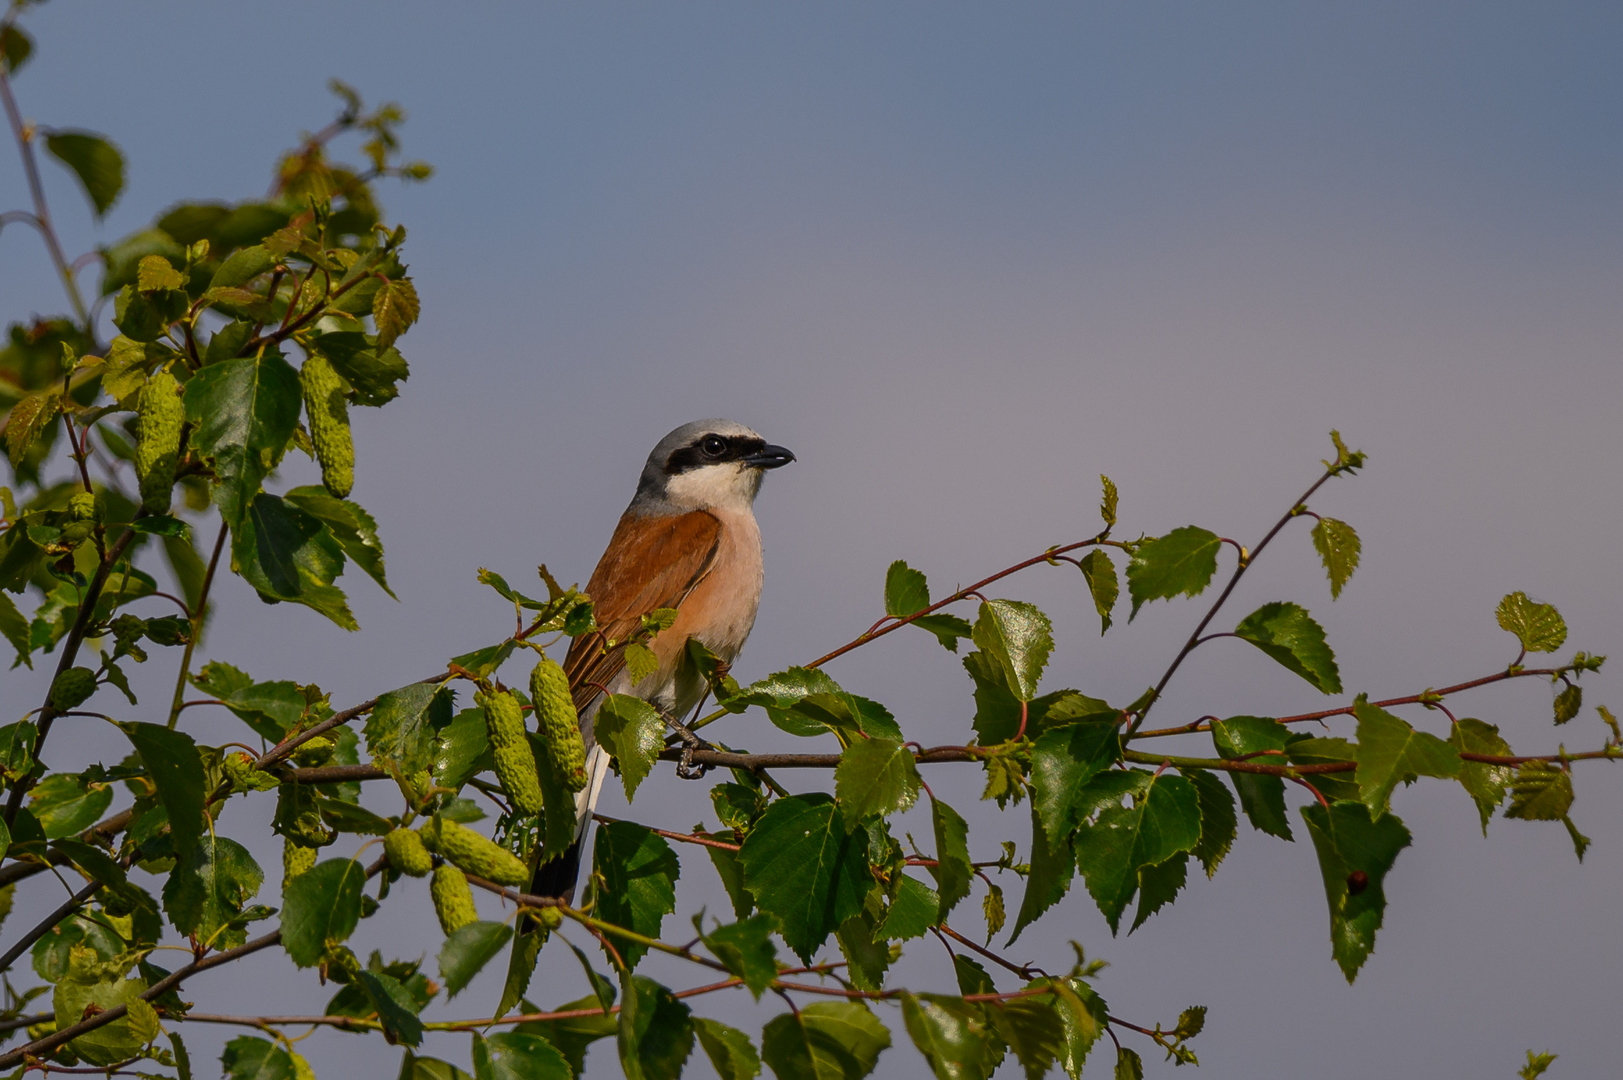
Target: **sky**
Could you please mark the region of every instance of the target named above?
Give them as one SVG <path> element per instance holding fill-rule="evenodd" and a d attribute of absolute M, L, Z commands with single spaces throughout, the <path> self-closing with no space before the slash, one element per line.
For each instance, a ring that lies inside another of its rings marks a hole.
<path fill-rule="evenodd" d="M 1516 657 L 1492 611 L 1515 588 L 1557 605 L 1571 626 L 1569 649 L 1623 650 L 1623 586 L 1617 573 L 1623 262 L 1623 11 L 1607 4 L 783 5 L 90 4 L 57 0 L 27 18 L 39 52 L 15 83 L 26 116 L 108 133 L 129 157 L 127 193 L 97 226 L 64 172 L 47 165 L 47 187 L 70 252 L 118 239 L 181 198 L 246 198 L 265 190 L 276 153 L 330 117 L 329 76 L 407 109 L 406 152 L 438 169 L 427 185 L 382 189 L 389 218 L 404 223 L 423 319 L 401 343 L 414 373 L 398 403 L 357 413 L 357 499 L 378 518 L 398 604 L 358 575 L 346 579 L 363 631 L 351 635 L 294 606 L 265 607 L 230 579 L 204 653 L 268 678 L 317 681 L 340 703 L 363 700 L 508 633 L 510 610 L 474 580 L 482 565 L 526 583 L 543 560 L 564 580 L 585 580 L 654 442 L 683 421 L 730 415 L 798 454 L 768 479 L 758 505 L 768 567 L 760 620 L 735 673 L 746 681 L 829 651 L 875 621 L 890 560 L 923 568 L 939 592 L 1096 530 L 1099 473 L 1120 484 L 1123 535 L 1197 523 L 1252 545 L 1319 473 L 1332 427 L 1371 456 L 1363 474 L 1331 483 L 1312 506 L 1359 529 L 1365 557 L 1334 604 L 1302 524 L 1291 526 L 1248 574 L 1224 616 L 1279 598 L 1304 603 L 1328 630 L 1348 690 L 1385 698 L 1492 673 Z M 1097 986 L 1117 1016 L 1169 1024 L 1190 1003 L 1210 1006 L 1199 1076 L 1511 1076 L 1527 1048 L 1559 1051 L 1553 1079 L 1610 1073 L 1609 1005 L 1619 993 L 1620 785 L 1598 764 L 1578 770 L 1575 821 L 1597 841 L 1580 867 L 1559 824 L 1494 821 L 1485 840 L 1463 791 L 1437 782 L 1398 791 L 1394 806 L 1416 837 L 1387 880 L 1388 912 L 1374 955 L 1351 988 L 1330 959 L 1323 894 L 1312 850 L 1245 830 L 1224 867 L 1131 936 L 1114 937 L 1079 885 L 1009 951 L 1051 963 L 1073 937 L 1111 964 Z M 1206 607 L 1203 601 L 1155 603 L 1102 638 L 1079 574 L 1044 566 L 997 586 L 1052 613 L 1059 644 L 1045 682 L 1125 703 L 1153 682 Z M 897 633 L 830 665 L 844 687 L 887 703 L 912 739 L 962 743 L 974 708 L 963 670 L 925 634 Z M 1235 641 L 1197 651 L 1156 708 L 1169 725 L 1209 713 L 1278 715 L 1320 707 L 1317 692 Z M 1600 745 L 1593 708 L 1560 733 L 1549 727 L 1550 687 L 1531 682 L 1459 696 L 1456 712 L 1498 724 L 1521 753 Z M 267 953 L 242 976 L 201 976 L 184 995 L 221 1011 L 319 1011 L 331 991 Z M 10 228 L 0 238 L 0 297 L 8 320 L 63 307 L 36 239 Z M 358 933 L 356 946 L 433 959 L 440 936 L 421 888 Z M 703 788 L 663 776 L 603 812 L 686 825 L 709 817 Z M 945 765 L 927 777 L 987 845 L 1027 829 L 977 804 L 978 773 Z M 384 1076 L 377 1041 L 320 1031 L 299 1045 L 318 1068 Z M 914 943 L 897 982 L 943 989 L 951 979 L 945 956 Z M 725 902 L 701 858 L 679 888 L 679 916 Z M 756 714 L 716 735 L 757 751 L 796 744 Z M 772 1012 L 739 999 L 705 998 L 700 1011 L 754 1031 Z M 550 1005 L 585 992 L 573 962 L 539 977 L 532 996 Z M 928 1075 L 890 1009 L 897 1045 L 880 1060 L 883 1076 Z M 36 704 L 46 683 L 40 673 L 5 675 L 7 713 Z M 498 985 L 484 977 L 440 1016 L 492 1007 Z M 1585 679 L 1588 704 L 1623 704 L 1616 672 Z M 62 739 L 59 768 L 101 752 L 88 730 Z M 196 1060 L 238 1032 L 186 1025 Z M 23 204 L 21 169 L 0 161 L 0 204 Z M 270 816 L 269 800 L 231 810 L 238 836 Z M 597 1044 L 587 1075 L 618 1075 L 612 1045 Z M 225 719 L 198 718 L 200 741 L 240 737 Z M 38 878 L 12 917 L 57 903 Z M 142 672 L 143 703 L 163 700 L 162 672 Z M 426 1046 L 467 1065 L 464 1036 Z M 1404 717 L 1442 735 L 1446 720 L 1412 709 Z M 297 462 L 279 480 L 311 481 Z"/>

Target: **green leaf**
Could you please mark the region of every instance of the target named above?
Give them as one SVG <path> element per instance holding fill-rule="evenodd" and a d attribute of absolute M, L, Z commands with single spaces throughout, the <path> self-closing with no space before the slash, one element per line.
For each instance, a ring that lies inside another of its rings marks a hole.
<path fill-rule="evenodd" d="M 973 633 L 974 643 L 999 665 L 1003 673 L 1006 686 L 1019 700 L 1029 702 L 1037 696 L 1037 686 L 1053 647 L 1051 621 L 1032 604 L 1005 600 L 990 600 L 981 605 Z"/>
<path fill-rule="evenodd" d="M 0 590 L 0 635 L 15 649 L 16 655 L 13 667 L 20 663 L 32 668 L 29 620 L 23 616 L 9 596 Z"/>
<path fill-rule="evenodd" d="M 226 1044 L 221 1059 L 224 1075 L 231 1080 L 296 1080 L 294 1064 L 287 1051 L 268 1040 L 247 1035 L 237 1037 Z"/>
<path fill-rule="evenodd" d="M 730 973 L 742 979 L 757 1001 L 778 975 L 777 954 L 770 935 L 776 930 L 776 920 L 769 915 L 759 914 L 746 919 L 717 927 L 708 933 L 700 932 L 705 945 Z"/>
<path fill-rule="evenodd" d="M 879 927 L 879 935 L 886 940 L 906 940 L 922 937 L 929 929 L 941 921 L 939 896 L 937 892 L 913 877 L 904 873 L 897 876 L 897 891 L 891 902 L 885 918 Z"/>
<path fill-rule="evenodd" d="M 302 720 L 307 703 L 302 691 L 292 680 L 256 683 L 245 673 L 223 662 L 214 661 L 205 665 L 193 681 L 194 685 L 225 704 L 228 709 L 260 736 L 273 743 L 279 742 Z"/>
<path fill-rule="evenodd" d="M 1523 764 L 1516 772 L 1511 781 L 1512 800 L 1505 811 L 1505 817 L 1529 820 L 1562 820 L 1567 816 L 1575 797 L 1570 774 L 1553 762 L 1531 761 Z"/>
<path fill-rule="evenodd" d="M 1342 688 L 1334 655 L 1326 643 L 1323 630 L 1302 607 L 1289 602 L 1274 602 L 1265 605 L 1246 617 L 1235 629 L 1236 635 L 1256 646 L 1286 668 L 1295 673 L 1326 694 L 1340 693 Z"/>
<path fill-rule="evenodd" d="M 986 1012 L 994 1027 L 1025 1071 L 1028 1080 L 1039 1080 L 1046 1075 L 1065 1048 L 1065 1028 L 1060 1018 L 1048 1003 L 1035 998 L 1023 998 L 988 1004 Z"/>
<path fill-rule="evenodd" d="M 1364 803 L 1342 800 L 1325 807 L 1315 802 L 1302 808 L 1318 857 L 1330 911 L 1332 953 L 1350 984 L 1373 949 L 1376 933 L 1382 924 L 1385 904 L 1383 881 L 1400 851 L 1411 843 L 1410 833 L 1396 816 L 1389 813 L 1376 818 Z"/>
<path fill-rule="evenodd" d="M 735 916 L 740 919 L 749 917 L 754 910 L 753 897 L 745 885 L 741 858 L 738 851 L 707 846 L 705 850 L 721 880 L 732 906 Z M 733 842 L 739 838 L 733 830 L 727 830 L 709 835 L 717 839 Z"/>
<path fill-rule="evenodd" d="M 1521 1080 L 1535 1080 L 1542 1075 L 1559 1056 L 1548 1051 L 1536 1054 L 1529 1049 L 1526 1053 L 1527 1064 L 1517 1072 Z"/>
<path fill-rule="evenodd" d="M 164 256 L 155 254 L 142 257 L 138 266 L 136 284 L 138 291 L 145 292 L 184 289 L 186 282 L 185 277 L 171 265 Z"/>
<path fill-rule="evenodd" d="M 50 846 L 52 851 L 60 854 L 68 859 L 86 876 L 109 886 L 124 886 L 128 880 L 124 868 L 102 849 L 92 844 L 76 839 L 65 838 L 53 842 Z M 0 820 L 0 853 L 10 844 L 10 830 Z"/>
<path fill-rule="evenodd" d="M 863 909 L 840 924 L 836 931 L 837 942 L 847 963 L 847 972 L 851 983 L 859 989 L 872 991 L 881 989 L 892 958 L 889 943 L 876 933 L 884 912 L 878 890 L 873 890 L 865 899 Z"/>
<path fill-rule="evenodd" d="M 81 832 L 97 822 L 112 801 L 113 789 L 108 784 L 92 784 L 73 774 L 54 774 L 39 782 L 30 793 L 30 808 L 47 838 L 53 840 Z"/>
<path fill-rule="evenodd" d="M 943 921 L 950 911 L 969 894 L 973 871 L 967 846 L 967 823 L 954 809 L 931 795 L 932 826 L 935 841 L 937 865 L 929 868 L 937 883 L 939 912 L 938 918 Z"/>
<path fill-rule="evenodd" d="M 1462 759 L 1458 775 L 1460 782 L 1477 806 L 1484 836 L 1486 836 L 1488 823 L 1494 811 L 1503 801 L 1514 770 L 1511 766 L 1494 765 Z M 1474 718 L 1462 718 L 1452 727 L 1449 742 L 1457 752 L 1509 757 L 1513 752 L 1496 727 Z"/>
<path fill-rule="evenodd" d="M 1553 704 L 1554 723 L 1558 726 L 1566 723 L 1576 717 L 1581 710 L 1582 702 L 1582 688 L 1575 684 L 1570 684 L 1555 697 Z"/>
<path fill-rule="evenodd" d="M 513 930 L 502 922 L 476 921 L 460 928 L 447 937 L 438 955 L 438 968 L 445 985 L 447 999 L 455 997 L 491 959 L 497 955 L 512 937 Z"/>
<path fill-rule="evenodd" d="M 603 876 L 604 884 L 598 893 L 595 913 L 598 917 L 649 937 L 658 938 L 664 916 L 675 910 L 675 884 L 680 872 L 679 860 L 667 842 L 651 830 L 635 823 L 621 821 L 599 827 L 594 846 L 594 871 Z M 616 946 L 628 967 L 634 968 L 647 951 L 645 946 L 622 940 Z"/>
<path fill-rule="evenodd" d="M 1079 1080 L 1087 1057 L 1092 1047 L 1108 1027 L 1108 1012 L 1106 1004 L 1082 978 L 1053 979 L 1029 985 L 1048 985 L 1054 989 L 1053 1007 L 1060 1018 L 1064 1031 L 1064 1046 L 1059 1056 L 1059 1063 L 1069 1077 Z"/>
<path fill-rule="evenodd" d="M 111 1066 L 134 1056 L 160 1032 L 158 1018 L 154 1008 L 139 996 L 148 988 L 142 979 L 134 978 L 87 982 L 78 981 L 70 975 L 57 983 L 53 997 L 58 1030 L 78 1022 L 90 1007 L 102 1012 L 123 1004 L 128 1011 L 125 1016 L 70 1041 L 66 1047 L 90 1065 Z"/>
<path fill-rule="evenodd" d="M 0 64 L 7 73 L 14 75 L 31 57 L 33 50 L 32 39 L 24 32 L 13 25 L 8 24 L 0 28 Z"/>
<path fill-rule="evenodd" d="M 387 348 L 419 317 L 420 303 L 412 281 L 408 277 L 385 281 L 375 294 L 372 311 L 377 329 L 376 339 L 378 348 Z"/>
<path fill-rule="evenodd" d="M 1456 750 L 1443 740 L 1416 730 L 1399 718 L 1368 703 L 1366 695 L 1359 695 L 1354 704 L 1354 714 L 1358 721 L 1357 780 L 1360 798 L 1369 808 L 1373 817 L 1378 817 L 1388 809 L 1390 796 L 1398 783 L 1412 783 L 1422 775 L 1450 779 L 1459 775 L 1461 761 Z"/>
<path fill-rule="evenodd" d="M 761 1060 L 748 1036 L 744 1032 L 715 1020 L 695 1016 L 692 1022 L 699 1041 L 721 1080 L 748 1080 L 760 1074 Z"/>
<path fill-rule="evenodd" d="M 1050 840 L 1034 804 L 1032 810 L 1032 844 L 1026 888 L 1009 942 L 1016 940 L 1025 927 L 1034 921 L 1063 897 L 1068 890 L 1077 865 L 1072 847 L 1062 839 Z"/>
<path fill-rule="evenodd" d="M 323 523 L 346 555 L 392 597 L 398 599 L 387 584 L 383 548 L 377 533 L 376 523 L 369 513 L 353 501 L 336 499 L 319 486 L 302 486 L 289 491 L 282 497 Z"/>
<path fill-rule="evenodd" d="M 464 1071 L 449 1063 L 439 1059 L 418 1056 L 407 1048 L 396 1080 L 476 1080 Z M 569 1080 L 570 1074 L 565 1072 L 557 1080 Z M 303 1080 L 311 1080 L 307 1077 Z"/>
<path fill-rule="evenodd" d="M 253 279 L 271 270 L 277 264 L 277 258 L 261 245 L 257 244 L 240 248 L 225 259 L 212 276 L 208 286 L 210 290 L 221 288 L 238 288 L 246 285 Z"/>
<path fill-rule="evenodd" d="M 1080 821 L 1078 800 L 1089 780 L 1111 765 L 1120 754 L 1120 743 L 1114 721 L 1093 721 L 1073 724 L 1046 731 L 1036 739 L 1031 752 L 1031 773 L 1033 806 L 1051 845 L 1061 845 Z"/>
<path fill-rule="evenodd" d="M 1157 599 L 1169 599 L 1179 595 L 1196 596 L 1207 587 L 1216 570 L 1216 557 L 1222 542 L 1215 534 L 1194 526 L 1184 526 L 1161 537 L 1142 542 L 1134 551 L 1126 571 L 1129 593 L 1133 603 L 1130 621 L 1145 602 Z"/>
<path fill-rule="evenodd" d="M 1103 809 L 1095 822 L 1081 826 L 1074 841 L 1077 866 L 1083 874 L 1088 889 L 1115 933 L 1122 912 L 1139 887 L 1139 869 L 1164 863 L 1178 853 L 1191 851 L 1200 840 L 1199 798 L 1193 783 L 1180 776 L 1164 774 L 1142 781 L 1142 792 L 1130 807 L 1112 803 Z"/>
<path fill-rule="evenodd" d="M 124 187 L 124 157 L 116 147 L 102 136 L 91 132 L 58 130 L 47 135 L 45 142 L 50 153 L 70 169 L 80 182 L 99 220 L 118 199 Z"/>
<path fill-rule="evenodd" d="M 234 527 L 232 539 L 232 564 L 234 570 L 267 600 L 296 602 L 316 610 L 346 630 L 359 629 L 341 589 L 331 584 L 343 569 L 345 556 L 341 545 L 319 520 L 279 497 L 263 493 L 254 496 L 243 520 Z"/>
<path fill-rule="evenodd" d="M 371 755 L 378 764 L 394 763 L 403 775 L 409 775 L 434 766 L 438 755 L 437 734 L 451 722 L 454 697 L 450 689 L 441 685 L 419 681 L 381 695 L 366 721 L 363 729 Z"/>
<path fill-rule="evenodd" d="M 1351 526 L 1341 520 L 1330 518 L 1320 518 L 1312 530 L 1312 541 L 1322 560 L 1327 573 L 1333 599 L 1338 598 L 1346 583 L 1358 566 L 1361 553 L 1361 541 Z"/>
<path fill-rule="evenodd" d="M 1101 636 L 1108 630 L 1112 623 L 1112 613 L 1119 596 L 1119 580 L 1113 561 L 1102 549 L 1096 548 L 1079 559 L 1079 565 L 1101 620 Z"/>
<path fill-rule="evenodd" d="M 424 1028 L 417 1015 L 420 1006 L 405 986 L 391 975 L 371 970 L 362 970 L 356 980 L 375 1012 L 389 1042 L 416 1046 L 421 1044 Z"/>
<path fill-rule="evenodd" d="M 201 942 L 221 951 L 244 944 L 247 938 L 245 926 L 239 920 L 245 906 L 257 893 L 264 880 L 263 871 L 244 847 L 233 840 L 210 833 L 199 839 L 188 858 L 179 861 L 166 882 L 162 893 L 164 908 L 171 921 L 182 934 L 194 934 Z"/>
<path fill-rule="evenodd" d="M 742 712 L 754 704 L 764 708 L 775 725 L 795 736 L 809 737 L 856 727 L 871 735 L 900 738 L 900 733 L 888 711 L 876 702 L 846 692 L 830 677 L 819 670 L 796 667 L 767 677 L 727 699 L 724 706 L 733 712 Z M 808 698 L 812 699 L 810 707 L 802 709 Z"/>
<path fill-rule="evenodd" d="M 803 1007 L 798 1014 L 785 1014 L 772 1018 L 763 1028 L 761 1057 L 779 1080 L 859 1080 L 873 1072 L 880 1054 L 891 1045 L 891 1034 L 867 1006 L 859 1001 L 821 1002 Z"/>
<path fill-rule="evenodd" d="M 632 800 L 637 789 L 650 772 L 664 746 L 665 724 L 655 708 L 641 699 L 627 695 L 615 694 L 604 699 L 593 722 L 594 736 L 619 764 L 628 802 Z"/>
<path fill-rule="evenodd" d="M 1119 497 L 1117 486 L 1108 476 L 1101 474 L 1102 494 L 1100 510 L 1101 517 L 1107 528 L 1113 528 L 1117 522 L 1117 516 Z"/>
<path fill-rule="evenodd" d="M 155 724 L 129 722 L 120 725 L 133 745 L 168 814 L 174 854 L 183 859 L 188 856 L 202 832 L 207 779 L 195 742 L 189 735 Z"/>
<path fill-rule="evenodd" d="M 281 921 L 282 943 L 298 967 L 312 967 L 319 963 L 329 940 L 342 943 L 354 931 L 361 913 L 361 892 L 366 873 L 358 861 L 332 858 L 321 862 L 284 884 L 284 908 Z"/>
<path fill-rule="evenodd" d="M 1133 932 L 1160 908 L 1173 901 L 1186 883 L 1188 854 L 1180 853 L 1162 863 L 1139 868 L 1138 875 L 1139 901 L 1129 933 Z"/>
<path fill-rule="evenodd" d="M 992 1036 L 984 1007 L 953 997 L 931 994 L 915 994 L 904 991 L 901 997 L 904 1022 L 909 1034 L 939 1080 L 987 1080 L 1002 1053 L 992 1046 Z"/>
<path fill-rule="evenodd" d="M 627 1080 L 677 1080 L 693 1047 L 694 1035 L 690 1010 L 665 987 L 643 976 L 624 974 L 622 980 L 621 1009 L 618 1026 L 618 1051 L 623 1072 Z"/>
<path fill-rule="evenodd" d="M 189 444 L 192 451 L 213 460 L 217 478 L 213 497 L 233 531 L 242 523 L 267 473 L 278 463 L 296 427 L 301 407 L 301 391 L 297 372 L 272 348 L 257 357 L 226 360 L 200 369 L 187 383 L 184 397 L 187 419 L 195 425 Z"/>
<path fill-rule="evenodd" d="M 1567 636 L 1567 626 L 1553 605 L 1534 602 L 1523 592 L 1517 591 L 1504 597 L 1497 609 L 1497 621 L 1501 628 L 1517 636 L 1523 648 L 1529 652 L 1554 652 L 1562 646 Z"/>
<path fill-rule="evenodd" d="M 1114 1075 L 1116 1080 L 1143 1080 L 1143 1067 L 1141 1058 L 1136 1051 L 1123 1047 L 1117 1047 L 1117 1061 Z"/>
<path fill-rule="evenodd" d="M 778 918 L 785 943 L 808 964 L 812 955 L 845 919 L 861 910 L 862 902 L 874 882 L 867 865 L 867 836 L 864 830 L 846 831 L 834 800 L 825 794 L 816 793 L 779 799 L 769 808 L 744 840 L 741 852 L 745 884 L 762 910 Z"/>
<path fill-rule="evenodd" d="M 931 602 L 925 575 L 921 572 L 911 568 L 901 559 L 891 564 L 887 572 L 884 593 L 886 615 L 897 618 L 905 618 L 929 606 Z"/>
<path fill-rule="evenodd" d="M 918 797 L 920 778 L 912 750 L 896 740 L 877 738 L 859 739 L 845 748 L 835 772 L 836 793 L 847 828 L 854 828 L 862 819 L 875 814 L 885 816 L 910 809 Z"/>
<path fill-rule="evenodd" d="M 319 335 L 310 341 L 311 349 L 324 355 L 340 375 L 354 388 L 356 405 L 380 407 L 399 395 L 399 390 L 396 384 L 409 378 L 409 367 L 399 352 L 392 347 L 376 345 L 374 341 L 360 332 L 338 332 Z"/>
<path fill-rule="evenodd" d="M 1191 853 L 1200 861 L 1209 879 L 1214 876 L 1216 870 L 1231 848 L 1237 834 L 1237 822 L 1233 797 L 1219 779 L 1208 771 L 1192 769 L 1180 773 L 1195 786 L 1198 798 L 1201 822 L 1201 838 Z"/>
<path fill-rule="evenodd" d="M 1345 739 L 1330 737 L 1310 737 L 1298 734 L 1291 739 L 1287 752 L 1288 761 L 1293 765 L 1353 764 L 1354 770 L 1330 774 L 1324 773 L 1312 775 L 1311 784 L 1330 802 L 1360 798 L 1360 789 L 1357 781 L 1356 762 L 1359 749 L 1356 744 Z"/>

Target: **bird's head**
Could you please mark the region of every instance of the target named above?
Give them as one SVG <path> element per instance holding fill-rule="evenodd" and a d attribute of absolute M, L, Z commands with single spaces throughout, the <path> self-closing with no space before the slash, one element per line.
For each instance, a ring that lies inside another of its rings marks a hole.
<path fill-rule="evenodd" d="M 705 509 L 749 509 L 759 489 L 765 472 L 796 460 L 794 454 L 785 448 L 767 443 L 759 434 L 744 425 L 725 419 L 711 419 L 693 422 L 674 429 L 655 446 L 643 470 L 633 508 L 682 512 Z"/>

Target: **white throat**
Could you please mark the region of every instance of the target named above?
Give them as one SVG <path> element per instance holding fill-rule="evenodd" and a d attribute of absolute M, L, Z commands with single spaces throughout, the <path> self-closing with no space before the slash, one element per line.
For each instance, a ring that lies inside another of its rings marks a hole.
<path fill-rule="evenodd" d="M 662 500 L 671 508 L 679 511 L 712 510 L 750 512 L 763 478 L 763 470 L 737 462 L 728 462 L 694 468 L 666 479 Z"/>

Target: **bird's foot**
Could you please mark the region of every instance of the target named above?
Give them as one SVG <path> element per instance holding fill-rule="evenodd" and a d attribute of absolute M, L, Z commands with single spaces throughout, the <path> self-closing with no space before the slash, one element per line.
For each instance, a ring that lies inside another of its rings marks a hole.
<path fill-rule="evenodd" d="M 707 764 L 695 764 L 691 758 L 695 750 L 715 750 L 712 745 L 701 739 L 682 723 L 662 711 L 662 718 L 682 744 L 682 752 L 678 760 L 676 772 L 679 778 L 691 780 L 701 779 L 714 767 Z"/>

